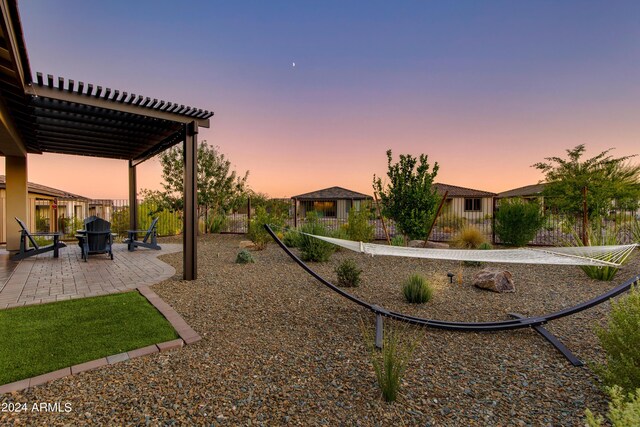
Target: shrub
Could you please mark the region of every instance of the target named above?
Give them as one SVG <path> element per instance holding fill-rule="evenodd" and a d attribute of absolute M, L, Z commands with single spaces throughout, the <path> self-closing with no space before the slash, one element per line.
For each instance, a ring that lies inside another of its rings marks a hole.
<path fill-rule="evenodd" d="M 352 208 L 349 212 L 348 217 L 348 221 L 346 225 L 346 229 L 347 235 L 350 240 L 356 241 L 369 242 L 373 240 L 375 236 L 374 226 L 369 221 L 370 211 L 363 206 L 358 210 Z"/>
<path fill-rule="evenodd" d="M 478 249 L 483 250 L 489 250 L 493 249 L 493 246 L 488 242 L 482 242 L 478 247 Z"/>
<path fill-rule="evenodd" d="M 246 250 L 243 250 L 238 253 L 236 260 L 236 263 L 240 264 L 244 264 L 253 263 L 255 262 L 250 252 Z"/>
<path fill-rule="evenodd" d="M 455 237 L 453 241 L 453 246 L 458 248 L 465 249 L 478 249 L 481 244 L 485 242 L 485 238 L 482 232 L 478 229 L 470 226 L 466 226 L 460 230 L 460 231 Z"/>
<path fill-rule="evenodd" d="M 284 225 L 284 219 L 279 215 L 267 213 L 267 212 L 264 206 L 260 206 L 256 208 L 254 217 L 251 219 L 250 228 L 248 234 L 249 239 L 253 242 L 257 250 L 261 250 L 271 241 L 271 237 L 263 226 L 266 224 L 277 227 Z"/>
<path fill-rule="evenodd" d="M 595 371 L 607 386 L 619 385 L 625 394 L 633 392 L 640 387 L 640 338 L 640 290 L 634 285 L 629 294 L 618 301 L 612 301 L 610 314 L 608 319 L 607 328 L 599 328 L 595 331 L 606 354 L 606 365 L 595 365 Z"/>
<path fill-rule="evenodd" d="M 614 386 L 607 389 L 611 400 L 608 405 L 609 409 L 607 416 L 613 427 L 635 427 L 640 426 L 640 388 L 635 390 L 635 394 L 629 393 L 626 400 L 621 388 L 618 386 Z M 600 427 L 604 421 L 601 415 L 596 416 L 588 409 L 585 411 L 587 424 L 590 427 Z"/>
<path fill-rule="evenodd" d="M 400 235 L 395 235 L 391 240 L 391 245 L 394 246 L 405 246 L 405 240 L 404 236 Z"/>
<path fill-rule="evenodd" d="M 349 237 L 345 228 L 341 227 L 328 231 L 328 236 L 331 237 L 344 240 L 349 240 Z M 340 246 L 332 245 L 334 249 L 335 252 L 340 252 L 343 248 Z"/>
<path fill-rule="evenodd" d="M 412 354 L 416 346 L 415 340 L 407 339 L 406 333 L 402 341 L 400 332 L 394 328 L 388 327 L 384 328 L 383 348 L 380 352 L 375 346 L 375 341 L 361 322 L 361 328 L 369 349 L 371 361 L 373 366 L 377 381 L 382 393 L 383 399 L 388 402 L 394 402 L 397 398 L 402 380 Z"/>
<path fill-rule="evenodd" d="M 209 233 L 219 233 L 226 224 L 226 215 L 217 214 L 219 215 L 214 215 L 208 218 L 206 226 Z"/>
<path fill-rule="evenodd" d="M 334 245 L 311 236 L 305 234 L 301 234 L 299 239 L 298 246 L 301 251 L 301 258 L 305 261 L 326 262 L 334 251 L 335 249 Z M 328 236 L 329 232 L 324 224 L 320 222 L 317 215 L 313 212 L 312 212 L 307 215 L 307 220 L 301 228 L 301 232 L 315 235 Z"/>
<path fill-rule="evenodd" d="M 608 229 L 602 233 L 602 227 L 595 225 L 588 237 L 589 241 L 588 243 L 599 246 L 602 245 L 618 245 L 617 232 Z M 614 277 L 619 269 L 619 268 L 612 266 L 580 266 L 587 276 L 593 279 L 605 281 L 611 281 Z M 580 247 L 585 246 L 580 238 L 574 231 L 573 236 L 573 245 Z M 614 255 L 610 255 L 602 258 L 605 261 L 611 261 Z"/>
<path fill-rule="evenodd" d="M 533 239 L 544 224 L 544 216 L 538 203 L 534 201 L 525 201 L 521 199 L 516 199 L 512 200 L 506 199 L 500 202 L 499 209 L 494 213 L 495 219 L 495 233 L 503 243 L 513 246 L 523 246 Z"/>
<path fill-rule="evenodd" d="M 298 247 L 299 243 L 300 235 L 298 231 L 294 229 L 290 229 L 286 231 L 285 232 L 282 240 L 285 245 L 290 248 L 294 248 Z"/>
<path fill-rule="evenodd" d="M 424 303 L 432 299 L 433 289 L 424 277 L 418 274 L 414 274 L 403 284 L 403 293 L 406 299 L 410 303 Z"/>
<path fill-rule="evenodd" d="M 338 285 L 345 287 L 357 287 L 361 280 L 360 275 L 363 271 L 359 269 L 354 261 L 350 259 L 346 259 L 335 269 L 338 279 Z"/>

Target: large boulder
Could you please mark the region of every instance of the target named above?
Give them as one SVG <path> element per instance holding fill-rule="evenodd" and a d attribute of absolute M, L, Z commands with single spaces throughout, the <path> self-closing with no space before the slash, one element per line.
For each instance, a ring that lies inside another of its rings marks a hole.
<path fill-rule="evenodd" d="M 512 275 L 509 271 L 486 268 L 479 272 L 474 276 L 473 285 L 479 288 L 501 293 L 510 292 L 515 292 L 515 287 L 512 279 Z"/>

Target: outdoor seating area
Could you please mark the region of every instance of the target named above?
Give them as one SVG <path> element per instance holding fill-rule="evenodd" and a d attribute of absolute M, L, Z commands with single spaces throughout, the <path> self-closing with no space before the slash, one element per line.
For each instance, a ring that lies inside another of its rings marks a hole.
<path fill-rule="evenodd" d="M 78 244 L 81 249 L 81 255 L 84 261 L 88 261 L 89 254 L 107 254 L 113 260 L 112 244 L 115 234 L 111 233 L 111 224 L 107 221 L 92 215 L 84 220 L 84 229 L 77 231 L 76 237 L 78 240 Z"/>
<path fill-rule="evenodd" d="M 59 256 L 59 249 L 65 247 L 65 243 L 60 241 L 61 233 L 31 233 L 22 220 L 15 218 L 20 227 L 20 244 L 19 251 L 12 256 L 12 260 L 17 261 L 32 256 L 48 252 L 53 252 L 53 257 L 56 258 Z M 48 245 L 43 246 L 36 241 L 37 237 L 52 238 L 52 243 Z"/>

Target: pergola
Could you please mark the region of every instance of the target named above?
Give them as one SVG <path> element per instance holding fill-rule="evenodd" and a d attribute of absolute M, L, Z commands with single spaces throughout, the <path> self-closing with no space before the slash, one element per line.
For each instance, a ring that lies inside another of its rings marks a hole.
<path fill-rule="evenodd" d="M 184 147 L 184 191 L 183 276 L 186 281 L 197 278 L 196 251 L 197 213 L 197 136 L 199 127 L 209 128 L 209 120 L 213 112 L 95 85 L 37 73 L 34 82 L 30 69 L 17 7 L 16 0 L 0 0 L 2 12 L 0 42 L 0 153 L 6 157 L 6 218 L 27 217 L 27 153 L 53 153 L 90 156 L 126 160 L 129 166 L 130 229 L 137 229 L 136 194 L 136 166 L 164 150 L 181 142 Z M 12 251 L 19 249 L 19 225 L 7 220 L 7 250 Z M 98 174 L 94 179 L 105 179 Z"/>

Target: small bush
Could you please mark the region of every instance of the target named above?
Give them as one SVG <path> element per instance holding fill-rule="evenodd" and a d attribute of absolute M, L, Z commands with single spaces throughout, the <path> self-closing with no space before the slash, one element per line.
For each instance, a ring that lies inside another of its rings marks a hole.
<path fill-rule="evenodd" d="M 409 361 L 416 346 L 415 340 L 408 339 L 406 334 L 401 334 L 397 329 L 389 327 L 384 328 L 383 348 L 381 352 L 376 348 L 374 339 L 361 322 L 361 328 L 370 352 L 370 356 L 378 384 L 381 390 L 383 399 L 387 402 L 395 402 L 398 396 L 403 376 L 406 371 Z M 401 339 L 401 335 L 404 335 L 403 339 Z"/>
<path fill-rule="evenodd" d="M 282 240 L 285 245 L 290 248 L 294 248 L 298 247 L 299 243 L 300 235 L 298 231 L 297 230 L 289 229 L 284 233 L 283 238 Z"/>
<path fill-rule="evenodd" d="M 207 229 L 209 233 L 219 233 L 223 228 L 226 224 L 226 216 L 220 214 L 209 217 L 207 221 Z"/>
<path fill-rule="evenodd" d="M 618 243 L 617 234 L 615 230 L 608 230 L 602 233 L 602 228 L 597 223 L 589 234 L 588 238 L 591 245 L 601 246 L 602 245 L 617 245 Z M 612 266 L 579 266 L 589 278 L 604 281 L 611 281 L 619 270 L 619 268 Z M 583 247 L 584 245 L 580 237 L 579 238 L 575 232 L 573 234 L 573 246 Z M 603 258 L 604 261 L 611 261 L 614 256 L 610 255 Z"/>
<path fill-rule="evenodd" d="M 460 231 L 455 237 L 453 241 L 453 246 L 458 248 L 465 249 L 478 249 L 481 244 L 485 242 L 485 237 L 482 232 L 478 229 L 470 226 L 466 226 L 460 230 Z"/>
<path fill-rule="evenodd" d="M 353 208 L 349 210 L 348 218 L 348 222 L 346 225 L 346 230 L 348 239 L 355 241 L 369 242 L 373 240 L 375 236 L 374 226 L 369 221 L 370 211 L 363 206 L 358 210 Z"/>
<path fill-rule="evenodd" d="M 302 260 L 307 261 L 324 262 L 328 261 L 330 257 L 335 250 L 335 246 L 329 243 L 302 233 L 299 239 L 298 246 L 301 252 L 301 256 Z M 307 215 L 307 221 L 301 228 L 301 232 L 315 235 L 328 236 L 329 232 L 324 224 L 320 222 L 317 215 L 313 212 L 312 212 Z"/>
<path fill-rule="evenodd" d="M 629 294 L 618 301 L 611 301 L 611 310 L 606 328 L 600 328 L 596 330 L 600 343 L 606 354 L 606 364 L 595 366 L 595 370 L 606 385 L 611 387 L 616 385 L 620 386 L 625 394 L 633 392 L 640 387 L 640 326 L 640 290 L 634 285 Z"/>
<path fill-rule="evenodd" d="M 502 242 L 508 245 L 517 247 L 524 246 L 536 236 L 537 232 L 541 229 L 545 222 L 544 216 L 538 203 L 533 201 L 525 201 L 521 199 L 515 199 L 513 200 L 505 199 L 500 202 L 499 209 L 494 213 L 495 219 L 495 233 Z"/>
<path fill-rule="evenodd" d="M 405 246 L 405 240 L 404 236 L 400 235 L 395 235 L 391 240 L 391 245 L 394 246 Z"/>
<path fill-rule="evenodd" d="M 338 279 L 338 285 L 345 287 L 357 287 L 361 280 L 360 275 L 363 271 L 359 269 L 354 261 L 350 259 L 346 259 L 335 269 Z"/>
<path fill-rule="evenodd" d="M 635 393 L 629 393 L 626 399 L 620 386 L 614 386 L 607 389 L 611 400 L 608 405 L 609 409 L 607 417 L 611 423 L 612 427 L 635 427 L 640 426 L 640 388 L 636 389 Z M 588 408 L 585 412 L 587 425 L 590 427 L 600 427 L 604 421 L 603 417 L 599 415 L 595 416 Z"/>
<path fill-rule="evenodd" d="M 406 299 L 410 303 L 427 303 L 432 297 L 433 289 L 424 277 L 418 274 L 414 274 L 403 284 L 403 293 Z"/>
<path fill-rule="evenodd" d="M 268 213 L 264 206 L 257 206 L 254 217 L 251 219 L 250 228 L 248 234 L 249 239 L 254 243 L 256 249 L 259 250 L 264 249 L 266 246 L 272 239 L 264 227 L 265 224 L 278 227 L 284 225 L 284 218 L 278 215 Z"/>
<path fill-rule="evenodd" d="M 493 249 L 493 246 L 488 242 L 482 242 L 478 247 L 478 249 L 483 250 L 489 250 Z"/>
<path fill-rule="evenodd" d="M 244 264 L 253 263 L 255 262 L 250 252 L 246 250 L 243 250 L 238 253 L 236 260 L 236 263 L 240 264 Z"/>
<path fill-rule="evenodd" d="M 329 230 L 328 235 L 330 237 L 345 240 L 349 240 L 349 237 L 345 228 L 341 227 L 336 228 L 338 229 Z M 342 246 L 332 245 L 334 249 L 335 252 L 340 252 L 344 248 L 340 247 Z"/>

